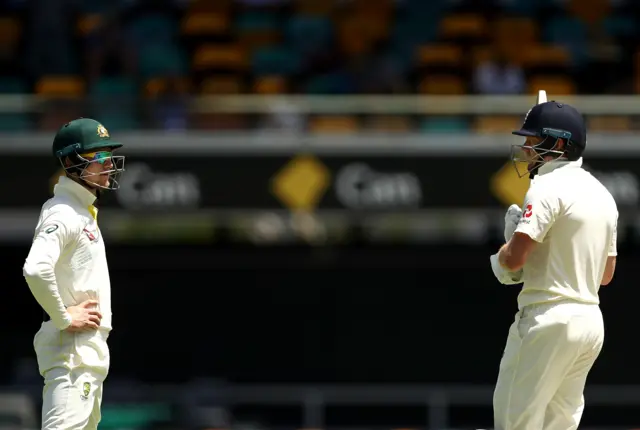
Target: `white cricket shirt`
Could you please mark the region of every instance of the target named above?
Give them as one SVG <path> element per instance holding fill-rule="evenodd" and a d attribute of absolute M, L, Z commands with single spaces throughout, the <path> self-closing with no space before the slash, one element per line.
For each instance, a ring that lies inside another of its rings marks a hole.
<path fill-rule="evenodd" d="M 43 205 L 30 251 L 23 267 L 23 273 L 33 295 L 44 310 L 51 317 L 51 321 L 43 324 L 41 331 L 48 325 L 53 324 L 58 331 L 65 328 L 71 323 L 66 307 L 78 304 L 86 300 L 93 299 L 99 302 L 99 309 L 102 314 L 101 327 L 97 332 L 76 333 L 76 352 L 82 359 L 86 365 L 108 369 L 108 350 L 106 346 L 106 340 L 112 327 L 111 298 L 110 281 L 103 239 L 95 217 L 98 211 L 93 205 L 96 197 L 81 185 L 66 177 L 61 177 L 54 189 L 54 196 Z"/>
<path fill-rule="evenodd" d="M 607 189 L 593 176 L 582 168 L 582 158 L 576 161 L 556 160 L 541 166 L 526 195 L 523 207 L 523 214 L 515 231 L 526 234 L 538 243 L 528 258 L 524 268 L 523 287 L 518 299 L 519 308 L 529 305 L 566 299 L 584 303 L 599 304 L 598 293 L 608 257 L 617 255 L 616 242 L 618 212 L 615 200 Z"/>

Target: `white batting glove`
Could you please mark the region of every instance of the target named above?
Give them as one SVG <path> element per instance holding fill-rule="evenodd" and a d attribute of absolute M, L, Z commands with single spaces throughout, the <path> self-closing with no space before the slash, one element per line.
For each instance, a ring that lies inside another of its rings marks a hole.
<path fill-rule="evenodd" d="M 498 260 L 498 252 L 490 257 L 490 261 L 493 273 L 497 280 L 502 284 L 507 285 L 511 285 L 518 284 L 522 283 L 523 273 L 523 268 L 516 272 L 510 272 L 503 268 L 500 264 Z"/>
<path fill-rule="evenodd" d="M 522 216 L 522 210 L 517 204 L 512 204 L 508 209 L 505 215 L 505 219 L 504 234 L 505 242 L 509 242 L 509 241 L 513 235 Z"/>

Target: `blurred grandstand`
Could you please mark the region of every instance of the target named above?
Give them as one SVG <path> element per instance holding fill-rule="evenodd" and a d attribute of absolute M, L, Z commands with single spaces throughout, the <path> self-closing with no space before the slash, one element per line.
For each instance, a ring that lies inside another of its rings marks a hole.
<path fill-rule="evenodd" d="M 0 117 L 0 130 L 9 131 L 56 129 L 60 123 L 77 116 L 95 116 L 116 131 L 140 128 L 230 130 L 273 125 L 273 117 L 194 112 L 189 107 L 189 95 L 285 94 L 343 95 L 348 94 L 407 94 L 448 95 L 477 94 L 520 94 L 543 88 L 553 95 L 586 94 L 631 94 L 640 90 L 638 45 L 637 2 L 598 0 L 290 0 L 96 1 L 5 0 L 0 25 L 0 94 L 35 94 L 57 102 L 39 110 L 16 112 L 6 107 Z M 423 131 L 508 130 L 521 117 L 393 116 L 316 116 L 298 121 L 284 106 L 272 106 L 289 128 L 301 127 L 317 131 L 356 131 L 363 128 L 386 131 Z M 628 116 L 594 121 L 596 128 L 620 130 L 634 127 Z"/>
<path fill-rule="evenodd" d="M 20 273 L 40 207 L 60 173 L 49 156 L 52 132 L 71 119 L 85 115 L 99 120 L 126 144 L 127 169 L 118 192 L 101 197 L 100 221 L 108 246 L 116 326 L 109 340 L 113 359 L 103 406 L 101 429 L 320 429 L 324 430 L 457 429 L 488 428 L 492 423 L 491 394 L 518 288 L 499 289 L 486 262 L 502 242 L 504 208 L 521 202 L 529 183 L 517 178 L 507 158 L 512 135 L 540 88 L 559 100 L 575 97 L 589 124 L 588 168 L 612 191 L 619 208 L 619 266 L 613 286 L 604 290 L 602 308 L 607 320 L 607 344 L 587 386 L 586 428 L 602 430 L 639 428 L 640 371 L 628 339 L 640 295 L 636 285 L 640 243 L 640 147 L 635 133 L 640 127 L 640 1 L 627 0 L 0 0 L 0 149 L 5 163 L 0 175 L 0 254 L 10 298 L 1 302 L 0 429 L 36 429 L 42 389 L 31 343 L 42 316 Z M 173 312 L 168 322 L 156 309 Z"/>

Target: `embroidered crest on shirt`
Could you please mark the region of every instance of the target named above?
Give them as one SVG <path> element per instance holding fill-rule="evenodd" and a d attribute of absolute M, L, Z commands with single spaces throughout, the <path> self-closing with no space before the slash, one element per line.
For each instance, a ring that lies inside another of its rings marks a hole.
<path fill-rule="evenodd" d="M 84 400 L 87 400 L 89 396 L 91 388 L 91 386 L 89 382 L 84 382 L 83 385 L 82 394 L 81 398 Z"/>

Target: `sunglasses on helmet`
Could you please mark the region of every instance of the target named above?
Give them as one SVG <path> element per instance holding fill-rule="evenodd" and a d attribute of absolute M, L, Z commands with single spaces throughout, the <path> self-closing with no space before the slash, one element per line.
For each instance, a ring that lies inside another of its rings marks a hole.
<path fill-rule="evenodd" d="M 80 154 L 81 155 L 79 156 L 88 161 L 95 162 L 99 162 L 97 163 L 103 164 L 108 160 L 112 160 L 112 152 L 110 151 L 97 151 L 99 152 L 94 152 L 90 153 Z"/>

